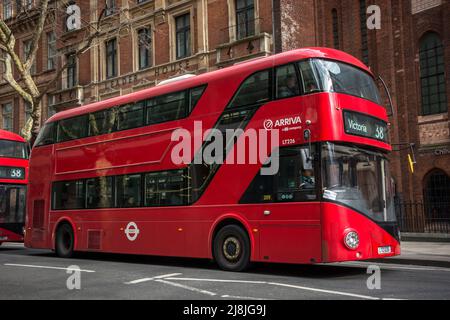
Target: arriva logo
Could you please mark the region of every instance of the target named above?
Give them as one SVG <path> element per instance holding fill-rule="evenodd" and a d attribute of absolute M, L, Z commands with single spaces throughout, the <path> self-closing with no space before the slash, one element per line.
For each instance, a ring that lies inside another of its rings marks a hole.
<path fill-rule="evenodd" d="M 275 120 L 275 125 L 271 119 L 266 119 L 264 122 L 264 128 L 267 130 L 271 130 L 274 128 L 276 128 L 288 126 L 300 124 L 302 123 L 300 116 L 296 116 L 298 117 L 293 117 Z"/>

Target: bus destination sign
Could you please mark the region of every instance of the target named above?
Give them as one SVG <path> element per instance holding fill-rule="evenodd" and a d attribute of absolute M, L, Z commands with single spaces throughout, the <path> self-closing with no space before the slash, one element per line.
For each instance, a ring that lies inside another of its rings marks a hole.
<path fill-rule="evenodd" d="M 0 178 L 5 179 L 17 179 L 21 180 L 25 179 L 25 170 L 24 168 L 8 167 L 0 167 Z"/>
<path fill-rule="evenodd" d="M 379 119 L 356 112 L 344 111 L 344 123 L 345 133 L 347 134 L 360 136 L 378 140 L 385 142 L 388 142 L 388 132 L 387 123 Z"/>

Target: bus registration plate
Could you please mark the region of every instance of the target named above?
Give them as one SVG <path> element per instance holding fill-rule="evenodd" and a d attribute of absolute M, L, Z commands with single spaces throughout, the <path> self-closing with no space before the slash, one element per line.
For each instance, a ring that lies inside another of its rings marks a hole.
<path fill-rule="evenodd" d="M 379 247 L 378 250 L 378 254 L 390 254 L 391 252 L 391 246 L 386 246 L 384 247 Z"/>

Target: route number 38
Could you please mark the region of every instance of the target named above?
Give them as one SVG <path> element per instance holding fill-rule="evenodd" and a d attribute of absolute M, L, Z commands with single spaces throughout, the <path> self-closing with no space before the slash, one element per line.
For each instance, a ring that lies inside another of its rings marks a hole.
<path fill-rule="evenodd" d="M 21 178 L 22 176 L 22 170 L 18 169 L 15 169 L 11 170 L 11 177 L 14 178 Z"/>

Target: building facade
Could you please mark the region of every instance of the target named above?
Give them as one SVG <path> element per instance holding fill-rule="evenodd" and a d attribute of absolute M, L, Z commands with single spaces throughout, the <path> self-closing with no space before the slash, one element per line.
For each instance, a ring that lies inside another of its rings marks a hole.
<path fill-rule="evenodd" d="M 68 67 L 46 96 L 43 103 L 43 120 L 58 111 L 128 93 L 152 86 L 165 79 L 188 73 L 197 74 L 228 66 L 242 61 L 296 48 L 310 46 L 333 47 L 347 52 L 359 58 L 386 81 L 391 93 L 395 112 L 391 118 L 391 139 L 395 147 L 391 161 L 399 199 L 405 201 L 446 202 L 438 210 L 443 218 L 450 219 L 450 135 L 449 131 L 450 53 L 449 0 L 155 0 L 77 0 L 56 2 L 57 9 L 51 16 L 43 34 L 33 72 L 38 86 L 45 86 L 54 76 L 60 66 L 67 63 Z M 37 0 L 2 0 L 1 14 L 16 36 L 18 53 L 25 56 L 33 30 L 33 22 L 40 13 L 35 7 Z M 19 132 L 28 116 L 29 108 L 2 79 L 0 74 L 0 124 L 3 129 Z M 100 32 L 88 50 L 78 57 L 73 56 L 74 48 L 95 30 L 87 24 L 94 25 L 103 11 L 104 16 L 97 27 Z M 66 27 L 69 16 L 65 9 L 75 3 L 80 9 L 82 23 L 80 29 L 70 30 Z M 410 144 L 414 144 L 416 161 L 415 172 L 411 174 L 408 158 Z M 26 14 L 21 13 L 25 7 Z"/>

